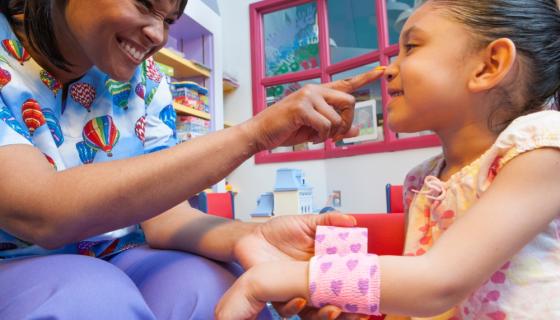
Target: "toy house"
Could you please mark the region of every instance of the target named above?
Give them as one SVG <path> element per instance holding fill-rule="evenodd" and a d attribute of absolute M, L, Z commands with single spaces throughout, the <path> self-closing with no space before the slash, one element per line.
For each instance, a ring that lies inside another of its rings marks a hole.
<path fill-rule="evenodd" d="M 304 173 L 298 169 L 291 169 L 285 168 L 283 169 L 278 169 L 276 173 L 276 181 L 273 194 L 274 194 L 274 209 L 273 214 L 276 216 L 282 215 L 305 214 L 313 213 L 313 200 L 312 187 L 306 184 Z"/>

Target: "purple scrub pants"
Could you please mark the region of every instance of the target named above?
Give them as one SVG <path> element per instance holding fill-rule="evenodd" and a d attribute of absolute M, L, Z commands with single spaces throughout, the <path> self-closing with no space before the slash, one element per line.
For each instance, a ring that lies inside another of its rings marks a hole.
<path fill-rule="evenodd" d="M 127 250 L 106 261 L 101 259 L 77 255 L 55 255 L 0 261 L 0 319 L 6 320 L 17 319 L 100 319 L 104 320 L 153 319 L 195 319 L 208 320 L 213 319 L 213 310 L 220 298 L 243 270 L 235 264 L 222 264 L 195 255 L 177 251 L 155 250 L 144 246 Z M 259 319 L 268 319 L 270 315 L 263 313 Z"/>

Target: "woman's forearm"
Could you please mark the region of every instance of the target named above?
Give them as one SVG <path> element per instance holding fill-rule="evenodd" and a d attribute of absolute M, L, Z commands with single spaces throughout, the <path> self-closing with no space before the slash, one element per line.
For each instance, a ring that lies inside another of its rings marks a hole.
<path fill-rule="evenodd" d="M 6 159 L 3 175 L 9 182 L 0 186 L 7 191 L 0 196 L 0 210 L 3 220 L 1 227 L 24 239 L 50 247 L 55 247 L 149 219 L 167 210 L 207 187 L 220 180 L 257 151 L 249 134 L 239 127 L 232 127 L 159 152 L 128 159 L 83 166 L 59 172 L 54 172 L 36 164 L 42 160 L 39 154 L 35 154 L 36 159 L 29 159 L 29 148 L 22 151 L 19 157 L 6 154 L 0 158 Z"/>
<path fill-rule="evenodd" d="M 190 252 L 216 260 L 223 261 L 234 261 L 233 247 L 241 237 L 245 236 L 255 228 L 256 224 L 246 223 L 218 217 L 203 213 L 191 207 L 187 203 L 183 203 L 141 224 L 145 233 L 148 244 L 153 248 L 178 250 Z"/>

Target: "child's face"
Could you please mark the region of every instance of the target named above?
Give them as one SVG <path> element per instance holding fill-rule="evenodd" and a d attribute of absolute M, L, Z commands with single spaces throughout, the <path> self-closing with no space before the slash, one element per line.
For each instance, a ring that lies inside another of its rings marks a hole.
<path fill-rule="evenodd" d="M 400 52 L 398 58 L 387 68 L 386 75 L 388 82 L 389 93 L 392 97 L 388 107 L 388 123 L 392 130 L 398 132 L 414 132 L 424 130 L 443 130 L 461 123 L 465 117 L 471 98 L 467 88 L 468 79 L 472 72 L 476 58 L 472 37 L 468 30 L 462 25 L 446 17 L 441 9 L 435 9 L 429 1 L 419 8 L 404 25 L 400 40 Z"/>

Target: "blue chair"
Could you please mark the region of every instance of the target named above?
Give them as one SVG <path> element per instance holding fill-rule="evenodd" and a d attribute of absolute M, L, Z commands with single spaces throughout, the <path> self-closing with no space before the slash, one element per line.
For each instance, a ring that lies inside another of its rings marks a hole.
<path fill-rule="evenodd" d="M 386 199 L 387 213 L 404 213 L 403 198 L 403 185 L 396 185 L 386 184 Z"/>

